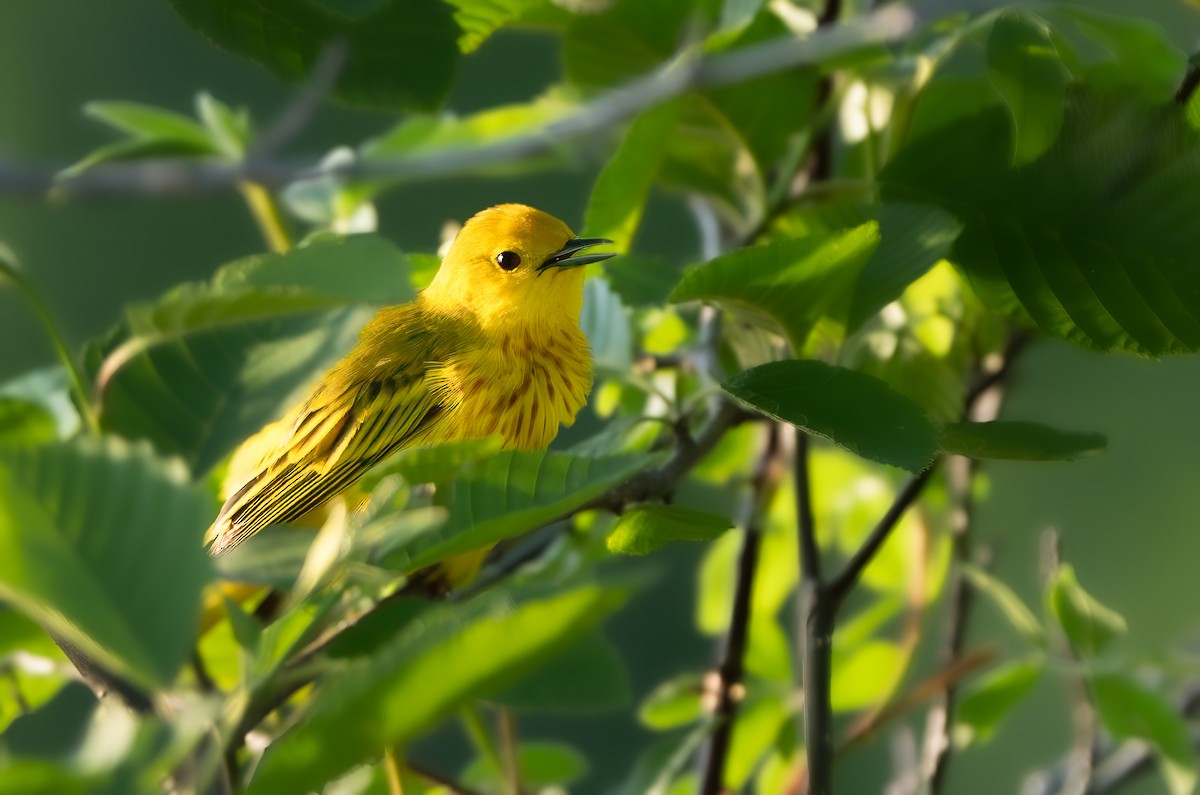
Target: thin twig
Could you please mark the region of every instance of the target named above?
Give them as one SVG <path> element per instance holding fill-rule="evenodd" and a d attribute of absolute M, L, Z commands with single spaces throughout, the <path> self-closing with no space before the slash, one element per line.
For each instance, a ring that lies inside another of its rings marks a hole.
<path fill-rule="evenodd" d="M 481 793 L 460 783 L 456 782 L 445 776 L 410 760 L 407 764 L 408 770 L 420 778 L 436 786 L 444 788 L 454 795 L 482 795 Z"/>
<path fill-rule="evenodd" d="M 509 165 L 557 150 L 563 143 L 613 128 L 646 109 L 697 88 L 736 84 L 770 73 L 822 62 L 831 56 L 904 38 L 916 27 L 917 17 L 911 9 L 895 5 L 814 33 L 803 39 L 787 36 L 722 54 L 688 56 L 600 96 L 577 111 L 532 132 L 513 136 L 487 145 L 412 153 L 402 157 L 319 165 L 264 157 L 237 163 L 184 159 L 154 159 L 102 164 L 63 180 L 59 169 L 40 171 L 0 162 L 0 192 L 42 195 L 53 187 L 77 198 L 129 193 L 146 196 L 187 195 L 229 189 L 247 180 L 274 189 L 299 180 L 323 176 L 349 180 L 404 181 L 442 179 L 501 163 Z"/>
<path fill-rule="evenodd" d="M 719 664 L 714 676 L 716 701 L 714 711 L 717 722 L 708 743 L 703 762 L 700 795 L 718 795 L 724 790 L 724 775 L 735 719 L 744 691 L 743 676 L 745 655 L 748 638 L 753 590 L 760 550 L 763 518 L 778 484 L 783 464 L 780 458 L 780 430 L 777 422 L 767 425 L 767 439 L 752 481 L 752 489 L 743 523 L 744 530 L 742 547 L 738 562 L 730 624 Z"/>
<path fill-rule="evenodd" d="M 346 63 L 348 48 L 345 40 L 340 38 L 329 42 L 325 45 L 311 71 L 309 81 L 302 87 L 257 140 L 255 146 L 248 156 L 249 160 L 265 159 L 284 149 L 309 126 L 321 104 L 327 97 L 339 78 Z"/>

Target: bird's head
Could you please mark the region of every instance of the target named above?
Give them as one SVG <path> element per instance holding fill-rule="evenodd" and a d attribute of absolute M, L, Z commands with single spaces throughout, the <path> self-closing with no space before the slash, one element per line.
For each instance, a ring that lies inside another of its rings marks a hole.
<path fill-rule="evenodd" d="M 584 265 L 610 258 L 612 253 L 587 253 L 586 249 L 612 241 L 576 238 L 567 224 L 539 210 L 520 204 L 503 204 L 486 209 L 470 219 L 457 234 L 436 275 L 421 297 L 442 311 L 471 313 L 485 327 L 512 325 L 544 325 L 578 321 L 582 305 Z"/>

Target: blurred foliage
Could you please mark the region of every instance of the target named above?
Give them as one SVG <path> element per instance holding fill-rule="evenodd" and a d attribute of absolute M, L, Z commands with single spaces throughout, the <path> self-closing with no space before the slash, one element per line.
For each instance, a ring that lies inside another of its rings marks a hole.
<path fill-rule="evenodd" d="M 286 179 L 267 178 L 279 129 L 202 91 L 193 117 L 143 103 L 95 100 L 83 111 L 121 135 L 59 173 L 56 193 L 69 199 L 87 180 L 164 160 L 230 175 L 273 252 L 241 258 L 126 309 L 108 332 L 71 351 L 12 255 L 0 247 L 0 271 L 44 322 L 61 362 L 0 387 L 0 791 L 51 792 L 238 791 L 447 793 L 443 775 L 488 794 L 585 786 L 594 750 L 517 731 L 541 716 L 627 712 L 658 737 L 617 778 L 629 794 L 695 792 L 714 736 L 729 730 L 718 776 L 730 791 L 781 793 L 805 777 L 800 658 L 798 526 L 810 511 L 826 572 L 870 549 L 832 640 L 828 695 L 840 744 L 864 726 L 878 733 L 946 687 L 962 688 L 948 734 L 966 755 L 1003 734 L 1008 716 L 1044 681 L 1085 694 L 1109 740 L 1145 743 L 1172 795 L 1196 790 L 1192 720 L 1171 702 L 1188 666 L 1163 655 L 1147 660 L 1123 648 L 1126 620 L 1086 590 L 1068 563 L 1048 571 L 1040 613 L 955 543 L 985 478 L 958 485 L 937 469 L 919 499 L 874 549 L 875 528 L 905 494 L 905 478 L 955 457 L 1064 462 L 1104 451 L 1106 437 L 1030 419 L 974 421 L 971 402 L 1014 336 L 1034 331 L 1088 348 L 1154 357 L 1200 348 L 1200 284 L 1194 267 L 1200 103 L 1176 94 L 1189 60 L 1151 23 L 1057 2 L 924 19 L 882 44 L 864 15 L 818 30 L 819 3 L 698 0 L 353 0 L 168 1 L 195 32 L 292 83 L 327 83 L 332 97 L 385 112 L 365 140 L 347 140 Z M 467 175 L 499 180 L 583 165 L 598 169 L 579 232 L 613 239 L 624 256 L 588 275 L 581 326 L 592 344 L 597 376 L 585 429 L 546 452 L 512 452 L 487 439 L 397 453 L 363 480 L 361 509 L 333 506 L 314 529 L 274 527 L 214 564 L 200 545 L 231 452 L 295 401 L 347 349 L 375 307 L 412 300 L 438 267 L 437 251 L 402 251 L 376 232 L 385 195 L 413 182 Z M 701 543 L 693 611 L 699 633 L 725 637 L 738 677 L 725 692 L 715 671 L 675 670 L 648 694 L 633 694 L 624 649 L 599 628 L 648 581 L 633 557 L 657 560 Z M 502 29 L 537 29 L 561 47 L 562 73 L 537 95 L 460 114 L 444 109 L 459 66 Z M 960 580 L 1011 626 L 1015 650 L 963 684 L 936 653 L 943 643 L 928 614 L 952 609 Z M 696 216 L 703 243 L 677 246 L 670 262 L 643 249 L 639 230 L 655 201 L 686 206 Z M 500 543 L 474 584 L 438 600 L 406 594 L 429 566 Z M 422 737 L 444 738 L 457 721 L 473 746 L 460 770 L 434 773 L 422 767 Z M 783 477 L 794 443 L 809 433 L 810 492 Z M 765 424 L 790 425 L 781 445 L 763 445 Z M 104 698 L 71 679 L 74 663 Z M 778 59 L 750 76 L 735 65 Z"/>

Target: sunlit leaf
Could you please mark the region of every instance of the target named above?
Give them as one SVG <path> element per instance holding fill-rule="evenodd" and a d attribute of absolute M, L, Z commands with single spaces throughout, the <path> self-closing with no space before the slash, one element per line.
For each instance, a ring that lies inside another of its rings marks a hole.
<path fill-rule="evenodd" d="M 988 40 L 988 63 L 990 79 L 1006 100 L 1015 124 L 1015 140 L 1014 165 L 1021 165 L 1035 160 L 1052 145 L 1061 130 L 1069 75 L 1057 53 L 1044 20 L 1029 12 L 1014 9 L 1002 13 L 993 24 Z"/>
<path fill-rule="evenodd" d="M 454 19 L 462 31 L 457 39 L 460 50 L 464 53 L 471 53 L 497 30 L 518 19 L 528 11 L 550 5 L 550 0 L 446 0 L 454 9 Z"/>
<path fill-rule="evenodd" d="M 1105 726 L 1115 737 L 1140 739 L 1146 741 L 1155 749 L 1161 771 L 1171 795 L 1191 795 L 1198 784 L 1197 763 L 1187 722 L 1161 696 L 1119 673 L 1107 673 L 1091 676 L 1090 683 L 1097 710 Z"/>
<path fill-rule="evenodd" d="M 939 445 L 943 451 L 976 458 L 1051 461 L 1073 460 L 1101 452 L 1107 447 L 1107 438 L 1102 434 L 1061 431 L 1038 423 L 1011 421 L 953 423 L 942 428 Z"/>
<path fill-rule="evenodd" d="M 700 719 L 704 713 L 702 702 L 702 676 L 690 674 L 684 674 L 662 683 L 652 690 L 639 707 L 638 717 L 642 724 L 652 729 L 663 730 L 675 728 L 693 723 Z"/>
<path fill-rule="evenodd" d="M 955 717 L 961 727 L 969 731 L 970 742 L 985 743 L 992 737 L 1003 719 L 1029 692 L 1040 676 L 1044 666 L 1040 661 L 1019 661 L 1006 664 L 991 671 L 967 688 L 958 705 Z"/>
<path fill-rule="evenodd" d="M 203 126 L 187 116 L 166 109 L 140 103 L 113 101 L 93 101 L 84 106 L 85 114 L 135 138 L 145 141 L 173 142 L 190 147 L 197 152 L 217 152 L 209 133 Z"/>
<path fill-rule="evenodd" d="M 379 0 L 349 8 L 344 2 L 297 0 L 254 0 L 231 7 L 223 0 L 169 0 L 182 19 L 217 46 L 257 62 L 282 79 L 299 82 L 309 80 L 326 48 L 339 39 L 347 50 L 332 93 L 346 101 L 381 109 L 426 109 L 438 105 L 449 91 L 458 54 L 459 29 L 449 4 Z"/>
<path fill-rule="evenodd" d="M 354 660 L 332 675 L 312 700 L 303 720 L 270 745 L 247 790 L 248 794 L 309 791 L 389 745 L 402 745 L 471 698 L 483 695 L 531 668 L 588 630 L 623 601 L 621 592 L 591 584 L 554 595 L 527 599 L 510 606 L 504 599 L 478 599 L 466 606 L 432 609 L 371 656 Z"/>
<path fill-rule="evenodd" d="M 832 708 L 838 712 L 851 711 L 879 705 L 891 695 L 903 676 L 907 661 L 907 656 L 902 648 L 895 644 L 881 640 L 869 640 L 844 653 L 840 653 L 838 641 L 835 634 L 834 649 L 834 674 L 830 694 Z"/>
<path fill-rule="evenodd" d="M 539 787 L 570 784 L 586 774 L 589 766 L 585 757 L 577 749 L 563 743 L 544 741 L 523 741 L 517 749 L 517 765 L 522 783 L 530 786 Z M 490 760 L 479 758 L 462 774 L 462 780 L 465 785 L 482 786 L 495 779 Z"/>
<path fill-rule="evenodd" d="M 213 510 L 208 496 L 189 484 L 182 467 L 157 460 L 145 446 L 131 446 L 119 440 L 82 440 L 0 453 L 0 488 L 6 495 L 0 502 L 0 589 L 12 604 L 103 662 L 145 683 L 168 684 L 187 657 L 195 629 L 202 585 L 210 578 L 210 563 L 199 542 Z"/>
<path fill-rule="evenodd" d="M 892 390 L 880 380 L 865 374 L 815 361 L 793 360 L 762 365 L 737 375 L 723 386 L 734 397 L 769 416 L 788 422 L 807 432 L 829 439 L 840 447 L 862 457 L 914 471 L 920 471 L 930 464 L 936 451 L 936 430 L 918 406 Z"/>
<path fill-rule="evenodd" d="M 632 555 L 645 555 L 673 541 L 683 540 L 702 541 L 712 540 L 731 527 L 733 523 L 725 517 L 672 505 L 642 505 L 634 508 L 622 514 L 606 541 L 607 548 L 614 553 Z"/>
<path fill-rule="evenodd" d="M 793 719 L 787 710 L 786 701 L 777 694 L 769 693 L 756 698 L 751 698 L 742 704 L 734 723 L 732 737 L 724 772 L 724 785 L 736 792 L 742 789 L 763 757 L 773 746 L 783 723 Z"/>
<path fill-rule="evenodd" d="M 660 162 L 673 134 L 680 115 L 681 102 L 673 101 L 652 108 L 642 113 L 630 126 L 613 157 L 608 161 L 598 177 L 589 200 L 583 228 L 586 236 L 615 240 L 618 250 L 624 252 L 630 249 L 652 186 L 656 179 Z"/>
<path fill-rule="evenodd" d="M 55 420 L 42 406 L 22 400 L 0 396 L 0 446 L 34 445 L 55 439 L 56 434 Z"/>
<path fill-rule="evenodd" d="M 1127 629 L 1125 620 L 1122 616 L 1099 602 L 1082 588 L 1077 579 L 1073 567 L 1065 563 L 1057 571 L 1048 589 L 1047 600 L 1051 611 L 1075 651 L 1084 657 L 1090 657 L 1104 650 L 1117 636 L 1125 633 Z"/>
<path fill-rule="evenodd" d="M 872 222 L 847 231 L 782 241 L 733 251 L 687 272 L 670 297 L 673 302 L 696 300 L 714 301 L 735 311 L 749 311 L 752 317 L 765 316 L 785 332 L 795 350 L 799 351 L 815 325 L 824 316 L 844 320 L 849 308 L 850 294 L 858 274 L 874 252 L 879 242 L 878 225 Z"/>

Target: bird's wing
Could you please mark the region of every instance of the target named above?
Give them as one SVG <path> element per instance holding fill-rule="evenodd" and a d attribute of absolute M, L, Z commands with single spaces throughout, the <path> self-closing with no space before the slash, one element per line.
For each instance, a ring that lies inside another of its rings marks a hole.
<path fill-rule="evenodd" d="M 221 554 L 270 524 L 292 521 L 319 506 L 361 477 L 370 467 L 397 450 L 421 440 L 447 409 L 437 390 L 430 386 L 425 358 L 413 351 L 400 362 L 394 359 L 387 365 L 364 370 L 361 362 L 347 361 L 328 374 L 318 389 L 290 417 L 272 451 L 264 457 L 250 478 L 228 498 L 207 537 L 212 554 Z"/>

